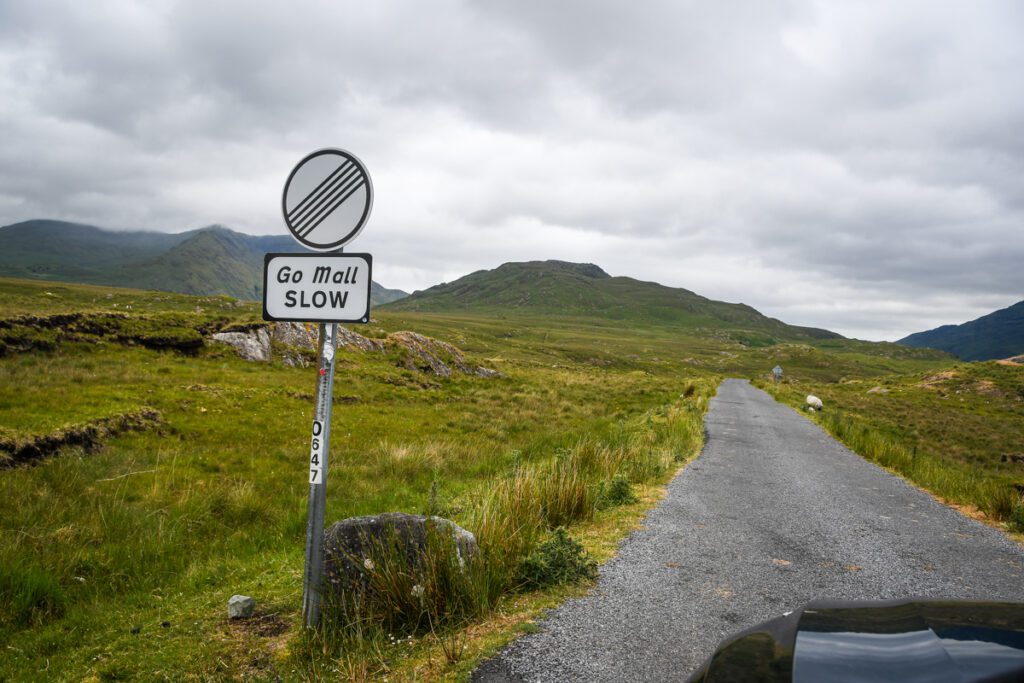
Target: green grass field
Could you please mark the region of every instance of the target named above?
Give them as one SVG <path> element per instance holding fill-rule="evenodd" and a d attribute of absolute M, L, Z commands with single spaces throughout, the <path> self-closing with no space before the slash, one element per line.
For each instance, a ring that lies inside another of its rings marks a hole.
<path fill-rule="evenodd" d="M 485 561 L 466 588 L 467 604 L 457 620 L 354 633 L 345 627 L 307 637 L 300 627 L 301 580 L 306 513 L 306 468 L 315 370 L 241 361 L 230 347 L 192 343 L 215 329 L 258 322 L 258 306 L 229 299 L 0 279 L 0 441 L 8 451 L 49 437 L 54 444 L 71 434 L 100 434 L 90 442 L 53 449 L 35 465 L 0 469 L 0 680 L 302 680 L 323 678 L 412 680 L 465 679 L 475 662 L 530 626 L 540 611 L 587 585 L 522 589 L 522 563 L 561 525 L 601 561 L 659 497 L 662 485 L 701 448 L 703 412 L 721 376 L 762 377 L 778 362 L 787 369 L 786 401 L 811 391 L 882 429 L 881 413 L 901 425 L 889 402 L 954 364 L 942 353 L 841 340 L 770 344 L 750 331 L 546 316 L 423 313 L 381 309 L 359 331 L 373 338 L 408 329 L 449 341 L 464 350 L 475 363 L 501 371 L 501 378 L 439 377 L 405 369 L 385 354 L 339 350 L 326 520 L 387 511 L 440 512 L 478 534 Z M 1006 400 L 996 403 L 944 388 L 947 398 L 904 414 L 904 426 L 930 410 L 962 420 L 965 431 L 937 416 L 932 423 L 957 435 L 956 467 L 989 463 L 1020 436 L 1019 375 L 985 365 L 962 373 L 986 372 Z M 226 601 L 234 592 L 252 595 L 259 603 L 256 619 L 228 623 Z M 626 485 L 639 502 L 608 505 L 607 492 Z M 922 453 L 949 436 L 937 431 L 919 444 Z M 141 413 L 156 416 L 130 428 L 115 427 Z M 993 470 L 1008 483 L 1016 471 L 996 463 Z M 877 384 L 894 388 L 888 395 L 863 393 Z M 970 374 L 965 387 L 990 378 Z"/>
<path fill-rule="evenodd" d="M 12 444 L 146 408 L 160 413 L 157 426 L 110 436 L 99 448 L 68 447 L 35 466 L 0 470 L 0 638 L 5 644 L 0 679 L 32 680 L 44 675 L 77 679 L 305 677 L 332 665 L 336 652 L 312 657 L 297 643 L 306 507 L 305 464 L 315 370 L 243 361 L 228 347 L 207 346 L 194 353 L 148 347 L 116 330 L 89 335 L 80 320 L 41 348 L 31 345 L 47 331 L 7 324 L 7 354 L 0 359 L 0 436 Z M 677 362 L 653 358 L 645 339 L 623 340 L 611 330 L 565 327 L 547 332 L 495 323 L 382 314 L 367 334 L 410 328 L 453 341 L 480 363 L 501 370 L 503 378 L 437 377 L 397 367 L 387 355 L 339 351 L 327 520 L 391 510 L 425 512 L 433 505 L 480 533 L 480 505 L 514 467 L 540 477 L 562 454 L 609 448 L 626 460 L 615 466 L 641 487 L 660 482 L 700 447 L 700 417 L 715 383 L 707 372 L 689 372 Z M 83 313 L 88 317 L 119 313 L 140 321 L 173 319 L 178 327 L 204 328 L 254 320 L 256 307 L 231 300 L 5 280 L 2 320 Z M 586 525 L 593 543 L 605 541 L 601 526 L 614 531 L 623 510 L 596 511 L 592 497 L 611 472 L 582 471 L 584 511 L 557 522 Z M 226 622 L 226 599 L 235 592 L 256 596 L 272 636 L 255 635 Z M 415 655 L 368 656 L 367 672 L 401 671 Z M 498 590 L 483 618 L 508 611 L 501 598 L 521 600 L 513 591 Z M 626 349 L 638 350 L 637 359 L 615 360 Z M 698 388 L 685 400 L 679 396 L 690 385 Z"/>

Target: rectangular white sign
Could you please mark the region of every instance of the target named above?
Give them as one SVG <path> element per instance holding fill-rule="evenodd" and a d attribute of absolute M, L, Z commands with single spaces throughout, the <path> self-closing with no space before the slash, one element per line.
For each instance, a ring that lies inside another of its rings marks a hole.
<path fill-rule="evenodd" d="M 263 318 L 267 320 L 309 322 L 334 322 L 369 323 L 372 256 L 367 254 L 267 254 L 265 258 L 264 279 Z"/>

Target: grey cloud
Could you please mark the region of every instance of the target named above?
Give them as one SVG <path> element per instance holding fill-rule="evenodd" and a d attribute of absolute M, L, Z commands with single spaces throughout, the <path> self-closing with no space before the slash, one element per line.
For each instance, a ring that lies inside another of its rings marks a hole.
<path fill-rule="evenodd" d="M 639 6 L 613 2 L 309 2 L 280 4 L 241 2 L 22 2 L 0 3 L 0 223 L 45 215 L 125 228 L 183 229 L 220 221 L 251 232 L 282 232 L 275 201 L 288 168 L 311 148 L 346 145 L 369 163 L 377 191 L 376 213 L 360 241 L 377 252 L 387 285 L 414 289 L 507 260 L 551 257 L 597 261 L 613 272 L 690 288 L 710 297 L 744 301 L 784 320 L 891 338 L 934 324 L 983 314 L 986 306 L 1024 295 L 1024 239 L 1024 87 L 1024 8 L 1012 0 L 970 4 L 783 2 L 653 2 Z"/>

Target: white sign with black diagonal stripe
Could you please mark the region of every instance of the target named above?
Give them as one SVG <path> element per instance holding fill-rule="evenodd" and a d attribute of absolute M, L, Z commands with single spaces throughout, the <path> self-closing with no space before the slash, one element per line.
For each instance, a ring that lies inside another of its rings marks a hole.
<path fill-rule="evenodd" d="M 286 181 L 282 198 L 282 208 L 286 225 L 294 238 L 305 247 L 318 251 L 331 251 L 339 249 L 357 236 L 367 221 L 372 207 L 373 193 L 370 177 L 364 165 L 351 153 L 338 149 L 321 149 L 306 156 L 293 170 Z"/>

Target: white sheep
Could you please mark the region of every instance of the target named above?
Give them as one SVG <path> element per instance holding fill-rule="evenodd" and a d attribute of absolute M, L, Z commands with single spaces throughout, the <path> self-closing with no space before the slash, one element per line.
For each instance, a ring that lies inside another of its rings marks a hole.
<path fill-rule="evenodd" d="M 806 399 L 807 409 L 812 412 L 816 410 L 821 411 L 823 408 L 823 404 L 820 398 L 813 395 L 808 395 Z"/>

